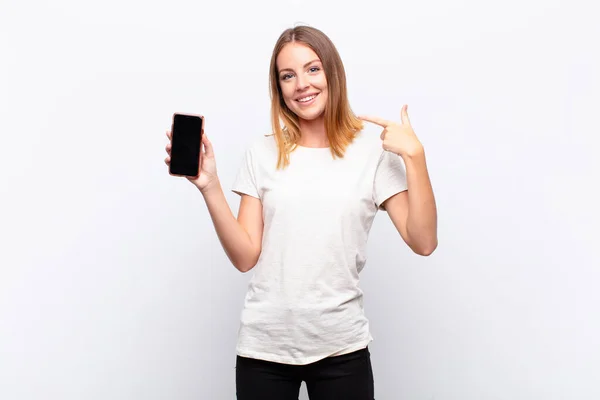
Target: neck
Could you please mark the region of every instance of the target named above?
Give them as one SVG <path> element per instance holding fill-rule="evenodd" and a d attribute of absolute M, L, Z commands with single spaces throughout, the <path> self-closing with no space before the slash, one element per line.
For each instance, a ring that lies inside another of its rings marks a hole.
<path fill-rule="evenodd" d="M 298 144 L 305 147 L 328 147 L 329 145 L 324 122 L 324 117 L 322 116 L 310 121 L 301 119 L 299 121 L 301 136 L 300 140 Z"/>

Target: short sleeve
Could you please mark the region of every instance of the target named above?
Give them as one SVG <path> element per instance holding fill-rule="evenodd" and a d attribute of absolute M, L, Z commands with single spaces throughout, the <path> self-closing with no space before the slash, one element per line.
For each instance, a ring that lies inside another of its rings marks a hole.
<path fill-rule="evenodd" d="M 258 190 L 256 175 L 256 171 L 254 166 L 252 149 L 248 149 L 245 154 L 242 162 L 239 168 L 231 190 L 240 195 L 245 194 L 253 197 L 260 198 Z"/>
<path fill-rule="evenodd" d="M 389 198 L 398 193 L 407 190 L 407 182 L 405 165 L 401 157 L 391 152 L 383 151 L 380 157 L 375 174 L 374 183 L 373 199 L 378 208 L 383 210 L 382 203 Z"/>

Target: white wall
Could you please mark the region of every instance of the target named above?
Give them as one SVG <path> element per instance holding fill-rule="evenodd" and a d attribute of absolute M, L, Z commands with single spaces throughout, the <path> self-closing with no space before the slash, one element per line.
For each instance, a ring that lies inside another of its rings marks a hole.
<path fill-rule="evenodd" d="M 163 162 L 166 130 L 174 111 L 203 113 L 206 117 L 206 132 L 214 143 L 220 176 L 226 190 L 231 184 L 246 146 L 269 129 L 268 64 L 272 47 L 281 30 L 301 21 L 323 29 L 337 44 L 347 69 L 351 102 L 355 111 L 399 119 L 400 107 L 407 102 L 413 127 L 425 145 L 439 208 L 439 249 L 429 258 L 416 257 L 402 244 L 387 216 L 380 213 L 373 228 L 362 284 L 375 338 L 372 347 L 377 399 L 446 400 L 600 399 L 599 256 L 594 247 L 598 238 L 600 164 L 598 160 L 600 91 L 599 30 L 591 1 L 446 1 L 335 3 L 292 1 L 216 2 L 102 2 L 2 0 L 0 11 L 0 131 L 2 136 L 0 231 L 0 398 L 7 400 L 234 399 L 234 344 L 248 275 L 239 274 L 228 262 L 215 235 L 201 196 L 187 181 L 169 176 Z M 227 191 L 231 206 L 237 211 L 238 197 Z"/>

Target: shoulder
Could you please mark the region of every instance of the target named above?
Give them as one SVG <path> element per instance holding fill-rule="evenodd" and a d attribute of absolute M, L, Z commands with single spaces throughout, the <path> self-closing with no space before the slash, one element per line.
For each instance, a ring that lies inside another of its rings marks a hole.
<path fill-rule="evenodd" d="M 245 149 L 245 153 L 248 157 L 248 155 L 257 157 L 266 156 L 269 154 L 277 152 L 277 147 L 274 135 L 270 134 L 261 134 L 263 135 L 256 136 L 250 139 L 246 148 Z"/>
<path fill-rule="evenodd" d="M 251 140 L 250 144 L 247 149 L 248 152 L 257 153 L 269 153 L 277 150 L 277 146 L 274 134 L 263 134 Z"/>
<path fill-rule="evenodd" d="M 380 137 L 381 131 L 376 129 L 366 127 L 356 134 L 352 143 L 348 148 L 348 155 L 357 155 L 363 157 L 375 158 L 377 159 L 381 157 L 384 151 Z"/>
<path fill-rule="evenodd" d="M 276 141 L 274 135 L 270 134 L 263 134 L 251 139 L 245 151 L 244 156 L 247 163 L 251 163 L 255 167 L 269 165 L 277 162 L 278 152 Z"/>
<path fill-rule="evenodd" d="M 384 149 L 380 135 L 382 130 L 378 127 L 374 129 L 372 127 L 369 129 L 364 129 L 357 134 L 354 141 L 348 150 L 349 157 L 354 161 L 363 160 L 369 168 L 374 168 L 379 174 L 388 170 L 401 171 L 405 168 L 404 163 L 401 157 Z"/>

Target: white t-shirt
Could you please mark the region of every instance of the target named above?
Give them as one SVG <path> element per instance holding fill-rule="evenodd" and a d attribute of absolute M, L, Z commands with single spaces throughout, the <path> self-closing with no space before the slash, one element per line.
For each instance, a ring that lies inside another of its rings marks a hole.
<path fill-rule="evenodd" d="M 383 201 L 407 188 L 405 166 L 400 156 L 383 150 L 379 133 L 362 131 L 347 149 L 344 158 L 334 160 L 328 148 L 299 147 L 291 154 L 289 166 L 282 170 L 276 170 L 277 150 L 274 136 L 261 137 L 248 149 L 232 188 L 234 192 L 259 198 L 262 202 L 264 222 L 262 251 L 250 281 L 245 299 L 238 336 L 237 355 L 288 364 L 308 364 L 332 355 L 344 354 L 366 347 L 372 339 L 363 307 L 363 293 L 359 286 L 359 273 L 365 265 L 367 238 L 375 216 Z"/>

